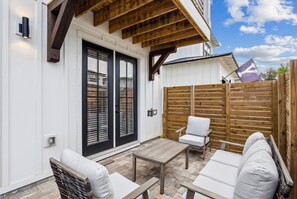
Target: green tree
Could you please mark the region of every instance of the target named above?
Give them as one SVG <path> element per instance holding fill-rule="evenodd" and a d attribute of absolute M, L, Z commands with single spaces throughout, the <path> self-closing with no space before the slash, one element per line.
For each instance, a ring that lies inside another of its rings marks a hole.
<path fill-rule="evenodd" d="M 280 64 L 280 66 L 277 70 L 277 74 L 280 75 L 285 74 L 288 70 L 289 67 L 288 64 Z"/>
<path fill-rule="evenodd" d="M 266 80 L 275 80 L 277 76 L 277 72 L 276 69 L 272 68 L 269 68 L 269 70 L 268 68 L 264 74 L 265 81 Z"/>

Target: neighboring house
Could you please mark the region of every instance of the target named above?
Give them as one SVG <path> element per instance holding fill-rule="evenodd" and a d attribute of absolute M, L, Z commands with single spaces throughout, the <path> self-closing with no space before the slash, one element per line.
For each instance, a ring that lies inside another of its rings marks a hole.
<path fill-rule="evenodd" d="M 162 131 L 162 92 L 161 77 L 155 74 L 166 57 L 180 47 L 207 42 L 211 39 L 209 16 L 210 0 L 148 0 L 144 1 L 134 0 L 103 0 L 97 1 L 87 0 L 0 0 L 0 7 L 0 138 L 0 195 L 52 175 L 49 165 L 49 157 L 59 158 L 61 151 L 67 147 L 91 159 L 98 160 L 138 145 L 142 142 L 160 135 Z M 150 117 L 147 112 L 152 108 L 158 110 L 157 115 Z M 152 63 L 153 58 L 161 55 L 157 64 Z"/>
<path fill-rule="evenodd" d="M 232 53 L 226 53 L 224 54 L 217 54 L 202 56 L 184 57 L 166 62 L 163 65 L 161 73 L 162 75 L 162 83 L 163 87 L 179 86 L 190 85 L 213 84 L 221 83 L 222 77 L 225 77 L 231 73 L 232 74 L 226 78 L 232 82 L 238 81 L 238 77 L 237 74 L 232 72 L 238 67 L 238 65 Z"/>

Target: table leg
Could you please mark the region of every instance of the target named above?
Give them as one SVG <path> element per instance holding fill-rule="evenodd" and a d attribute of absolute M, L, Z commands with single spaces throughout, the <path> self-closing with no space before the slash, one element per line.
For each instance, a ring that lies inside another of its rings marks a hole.
<path fill-rule="evenodd" d="M 189 159 L 189 146 L 186 150 L 186 156 L 185 169 L 188 169 Z"/>
<path fill-rule="evenodd" d="M 165 181 L 164 176 L 164 169 L 165 165 L 163 164 L 161 164 L 160 169 L 160 194 L 164 194 L 164 179 Z"/>
<path fill-rule="evenodd" d="M 136 180 L 136 158 L 133 154 L 132 156 L 132 181 L 135 182 Z"/>

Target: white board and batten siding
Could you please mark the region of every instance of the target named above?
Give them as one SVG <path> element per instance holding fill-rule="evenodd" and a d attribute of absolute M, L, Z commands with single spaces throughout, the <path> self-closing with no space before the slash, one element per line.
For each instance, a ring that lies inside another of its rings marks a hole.
<path fill-rule="evenodd" d="M 123 41 L 119 32 L 108 34 L 108 25 L 104 24 L 98 28 L 93 27 L 91 13 L 78 19 L 74 19 L 68 32 L 63 46 L 61 50 L 61 59 L 59 63 L 48 63 L 46 55 L 47 9 L 46 4 L 50 1 L 44 0 L 2 0 L 0 4 L 1 29 L 0 42 L 1 47 L 0 92 L 0 125 L 1 129 L 0 138 L 0 195 L 4 193 L 51 175 L 48 159 L 51 157 L 58 158 L 63 148 L 69 148 L 80 153 L 82 152 L 82 73 L 82 40 L 86 40 L 109 49 L 137 58 L 138 62 L 138 143 L 161 135 L 162 128 L 161 124 L 162 118 L 162 93 L 160 76 L 156 76 L 153 82 L 148 81 L 148 49 L 143 49 L 138 45 L 132 45 L 131 40 Z M 23 16 L 30 18 L 31 39 L 26 40 L 16 35 L 16 26 Z M 45 136 L 52 134 L 56 135 L 56 146 L 44 148 Z M 147 117 L 147 111 L 150 107 L 158 110 L 158 115 L 153 117 Z"/>
<path fill-rule="evenodd" d="M 165 87 L 179 86 L 196 85 L 211 84 L 215 84 L 220 83 L 221 77 L 227 75 L 231 72 L 230 68 L 223 65 L 219 59 L 207 59 L 203 60 L 182 63 L 163 66 L 162 71 L 162 86 Z M 228 77 L 233 83 L 235 75 Z"/>

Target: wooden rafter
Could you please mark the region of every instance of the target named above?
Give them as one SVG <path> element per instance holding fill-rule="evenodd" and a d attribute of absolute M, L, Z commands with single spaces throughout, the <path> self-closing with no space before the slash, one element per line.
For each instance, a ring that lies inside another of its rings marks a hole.
<path fill-rule="evenodd" d="M 155 74 L 160 68 L 167 58 L 171 53 L 176 53 L 177 50 L 176 47 L 173 47 L 169 48 L 155 51 L 151 51 L 149 55 L 149 80 L 152 81 L 154 80 L 154 76 Z M 154 60 L 155 56 L 160 56 L 155 64 L 154 65 Z"/>
<path fill-rule="evenodd" d="M 196 30 L 192 28 L 193 29 L 187 30 L 179 31 L 169 35 L 155 39 L 143 42 L 142 41 L 142 45 L 143 49 L 144 47 L 155 46 L 170 42 L 174 42 L 175 41 L 184 39 L 189 38 L 195 36 L 197 36 L 197 32 Z"/>
<path fill-rule="evenodd" d="M 186 19 L 183 14 L 177 10 L 166 14 L 147 21 L 143 22 L 122 30 L 122 38 L 125 39 L 129 38 L 130 37 L 138 35 L 155 30 L 178 22 Z"/>
<path fill-rule="evenodd" d="M 204 42 L 204 38 L 203 40 L 201 36 L 196 36 L 192 37 L 176 41 L 165 44 L 163 44 L 156 46 L 151 47 L 151 50 L 154 51 L 158 50 L 165 49 L 172 47 L 181 47 L 195 44 Z"/>
<path fill-rule="evenodd" d="M 174 10 L 178 9 L 177 8 L 171 1 L 172 0 L 158 0 L 150 3 L 138 9 L 128 13 L 122 16 L 109 21 L 109 32 L 112 33 L 118 30 L 126 28 L 145 21 L 162 15 Z"/>
<path fill-rule="evenodd" d="M 77 8 L 81 1 L 82 0 L 53 0 L 48 6 L 48 31 L 47 38 L 48 36 L 47 43 L 47 60 L 50 62 L 58 62 L 60 59 L 60 50 L 69 27 L 75 12 Z"/>
<path fill-rule="evenodd" d="M 149 32 L 134 36 L 133 39 L 133 44 L 141 42 L 147 41 L 161 37 L 169 35 L 175 32 L 178 32 L 186 30 L 192 29 L 192 25 L 186 20 L 179 22 L 163 27 Z"/>
<path fill-rule="evenodd" d="M 103 9 L 94 12 L 94 26 L 97 26 L 101 24 L 106 21 L 108 21 L 121 16 L 139 8 L 145 5 L 154 1 L 155 0 L 128 0 L 126 1 L 115 1 L 107 6 Z"/>
<path fill-rule="evenodd" d="M 95 9 L 95 10 L 99 9 L 98 10 L 103 8 L 116 0 L 84 0 L 79 6 L 75 14 L 76 17 L 78 17 L 90 11 Z"/>

